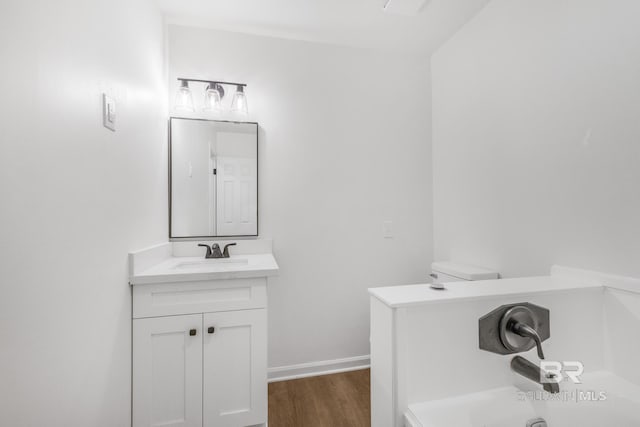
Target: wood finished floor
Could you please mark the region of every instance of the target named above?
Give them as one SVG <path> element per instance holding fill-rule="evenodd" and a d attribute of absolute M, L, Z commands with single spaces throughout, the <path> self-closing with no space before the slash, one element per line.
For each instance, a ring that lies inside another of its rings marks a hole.
<path fill-rule="evenodd" d="M 369 369 L 270 383 L 268 402 L 269 414 L 268 427 L 370 427 L 370 373 Z"/>

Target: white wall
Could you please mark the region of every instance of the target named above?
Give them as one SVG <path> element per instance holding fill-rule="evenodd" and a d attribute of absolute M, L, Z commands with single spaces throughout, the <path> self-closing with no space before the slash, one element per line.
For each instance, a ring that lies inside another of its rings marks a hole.
<path fill-rule="evenodd" d="M 261 236 L 273 238 L 275 254 L 281 268 L 281 275 L 269 283 L 269 367 L 369 355 L 368 287 L 425 281 L 431 259 L 431 179 L 428 62 L 426 58 L 395 56 L 372 51 L 243 35 L 177 26 L 169 26 L 169 77 L 171 102 L 177 85 L 176 76 L 246 82 L 250 115 L 244 119 L 260 122 L 259 163 L 259 215 Z M 395 238 L 383 239 L 383 223 L 386 219 L 394 222 Z M 194 94 L 196 103 L 201 102 L 202 86 Z"/>
<path fill-rule="evenodd" d="M 0 5 L 0 94 L 0 192 L 2 196 L 0 266 L 0 426 L 130 426 L 131 299 L 127 278 L 127 252 L 166 240 L 167 231 L 166 110 L 162 20 L 149 0 L 117 0 L 106 2 L 66 1 L 4 1 Z M 118 98 L 117 133 L 101 127 L 101 93 L 106 90 Z"/>
<path fill-rule="evenodd" d="M 546 273 L 552 264 L 562 264 L 640 277 L 640 118 L 640 27 L 637 22 L 640 3 L 634 0 L 494 0 L 432 57 L 435 257 L 465 261 L 497 269 L 507 277 Z"/>

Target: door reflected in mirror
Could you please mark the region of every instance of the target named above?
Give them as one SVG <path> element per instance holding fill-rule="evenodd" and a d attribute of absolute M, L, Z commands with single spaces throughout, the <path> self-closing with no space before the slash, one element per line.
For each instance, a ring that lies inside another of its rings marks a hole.
<path fill-rule="evenodd" d="M 257 219 L 258 182 L 257 178 L 258 166 L 257 154 L 258 146 L 258 123 L 220 121 L 182 118 L 170 118 L 170 159 L 169 163 L 170 177 L 170 238 L 193 238 L 227 236 L 254 236 L 258 234 Z"/>

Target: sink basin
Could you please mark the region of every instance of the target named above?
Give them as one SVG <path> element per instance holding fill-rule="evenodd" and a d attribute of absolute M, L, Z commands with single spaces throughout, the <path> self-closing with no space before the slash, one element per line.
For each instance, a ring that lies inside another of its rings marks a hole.
<path fill-rule="evenodd" d="M 195 269 L 211 268 L 213 266 L 218 266 L 222 267 L 229 266 L 248 265 L 248 258 L 220 258 L 218 259 L 204 259 L 196 261 L 181 262 L 176 264 L 173 268 L 182 270 Z"/>

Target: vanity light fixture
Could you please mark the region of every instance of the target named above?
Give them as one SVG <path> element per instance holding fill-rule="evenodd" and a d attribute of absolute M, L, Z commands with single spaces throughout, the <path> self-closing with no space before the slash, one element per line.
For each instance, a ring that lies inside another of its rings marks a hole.
<path fill-rule="evenodd" d="M 205 91 L 203 111 L 208 112 L 218 112 L 222 111 L 221 99 L 224 95 L 224 91 L 223 87 L 215 83 L 210 83 Z"/>
<path fill-rule="evenodd" d="M 193 99 L 191 91 L 189 87 L 189 82 L 186 80 L 180 80 L 180 86 L 178 89 L 175 100 L 175 109 L 181 111 L 186 111 L 191 112 L 195 111 L 194 106 Z"/>
<path fill-rule="evenodd" d="M 225 91 L 224 86 L 236 86 L 236 92 L 233 97 L 230 110 L 235 113 L 248 114 L 248 106 L 246 94 L 244 89 L 247 85 L 243 83 L 217 81 L 209 80 L 178 78 L 180 85 L 176 96 L 175 109 L 181 111 L 187 111 L 191 112 L 195 111 L 193 100 L 189 83 L 202 83 L 206 84 L 204 98 L 203 111 L 217 113 L 222 111 L 222 100 L 225 95 Z"/>
<path fill-rule="evenodd" d="M 238 84 L 236 93 L 234 95 L 231 106 L 231 111 L 238 113 L 244 114 L 248 114 L 248 106 L 246 98 L 246 94 L 244 92 L 244 87 Z"/>

